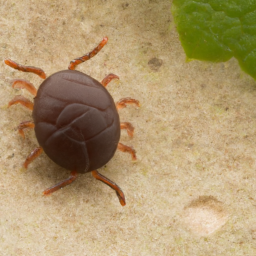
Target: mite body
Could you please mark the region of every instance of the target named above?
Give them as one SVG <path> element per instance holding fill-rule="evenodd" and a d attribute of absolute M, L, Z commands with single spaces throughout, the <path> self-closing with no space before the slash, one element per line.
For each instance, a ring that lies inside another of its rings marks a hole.
<path fill-rule="evenodd" d="M 131 154 L 133 160 L 136 160 L 136 154 L 134 149 L 119 142 L 120 136 L 120 129 L 126 129 L 129 136 L 132 137 L 134 129 L 130 123 L 126 122 L 120 123 L 119 116 L 117 110 L 122 108 L 129 104 L 140 106 L 137 100 L 129 98 L 124 98 L 115 104 L 113 99 L 105 87 L 113 79 L 118 79 L 118 75 L 110 74 L 103 79 L 101 83 L 89 76 L 81 72 L 74 70 L 77 65 L 89 59 L 97 54 L 107 42 L 106 36 L 97 47 L 87 54 L 70 62 L 69 69 L 57 72 L 47 78 L 39 87 L 38 92 L 32 83 L 22 79 L 16 79 L 13 83 L 13 88 L 25 88 L 35 96 L 34 103 L 23 96 L 19 95 L 9 102 L 9 106 L 19 103 L 32 110 L 33 121 L 26 121 L 21 123 L 18 127 L 19 133 L 24 137 L 24 128 L 34 128 L 39 147 L 33 150 L 23 164 L 26 169 L 30 163 L 44 151 L 53 161 L 62 167 L 71 171 L 70 177 L 63 181 L 44 191 L 45 196 L 73 182 L 77 177 L 79 173 L 91 172 L 94 177 L 106 184 L 116 191 L 118 197 L 121 205 L 125 206 L 125 197 L 120 187 L 99 173 L 97 169 L 105 165 L 113 156 L 117 148 Z M 4 63 L 23 72 L 32 72 L 44 79 L 46 78 L 44 71 L 39 68 L 21 65 L 7 58 Z"/>

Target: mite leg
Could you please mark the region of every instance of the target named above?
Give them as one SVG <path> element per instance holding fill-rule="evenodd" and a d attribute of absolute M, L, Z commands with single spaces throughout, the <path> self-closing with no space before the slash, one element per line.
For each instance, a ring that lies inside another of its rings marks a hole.
<path fill-rule="evenodd" d="M 130 137 L 132 138 L 132 136 L 133 138 L 134 128 L 131 123 L 127 122 L 123 122 L 121 123 L 120 124 L 120 128 L 122 129 L 126 129 L 129 136 Z"/>
<path fill-rule="evenodd" d="M 43 152 L 43 151 L 42 147 L 38 147 L 34 149 L 26 159 L 23 165 L 23 167 L 27 169 L 28 165 Z"/>
<path fill-rule="evenodd" d="M 43 195 L 49 195 L 54 192 L 70 184 L 78 177 L 78 173 L 76 171 L 72 171 L 68 179 L 62 181 L 51 187 L 47 189 L 43 192 Z"/>
<path fill-rule="evenodd" d="M 103 48 L 106 43 L 107 43 L 108 39 L 107 37 L 104 37 L 102 41 L 101 41 L 99 45 L 90 52 L 81 57 L 75 59 L 71 61 L 69 66 L 68 68 L 69 70 L 73 70 L 77 67 L 76 66 L 88 60 L 94 56 Z"/>
<path fill-rule="evenodd" d="M 126 107 L 128 103 L 129 104 L 132 104 L 138 107 L 140 107 L 140 104 L 138 100 L 133 99 L 129 97 L 128 98 L 124 98 L 120 100 L 116 103 L 116 107 L 118 110 Z"/>
<path fill-rule="evenodd" d="M 109 82 L 110 83 L 113 79 L 118 79 L 120 78 L 116 75 L 111 73 L 112 74 L 107 75 L 102 81 L 101 83 L 105 88 Z"/>
<path fill-rule="evenodd" d="M 120 151 L 125 152 L 127 152 L 131 154 L 133 162 L 134 161 L 137 159 L 136 156 L 136 151 L 131 147 L 125 145 L 121 143 L 118 143 L 118 147 L 117 147 Z"/>
<path fill-rule="evenodd" d="M 25 121 L 21 123 L 20 123 L 18 127 L 18 131 L 20 135 L 24 138 L 25 138 L 24 131 L 22 131 L 26 128 L 31 128 L 31 129 L 35 127 L 34 123 L 31 121 Z"/>
<path fill-rule="evenodd" d="M 14 79 L 12 82 L 12 87 L 14 88 L 25 89 L 29 91 L 32 95 L 36 96 L 37 92 L 37 91 L 33 84 L 26 80 L 22 79 Z"/>
<path fill-rule="evenodd" d="M 34 104 L 29 100 L 21 95 L 18 95 L 16 96 L 9 102 L 8 107 L 10 107 L 11 106 L 19 103 L 28 108 L 31 110 L 33 110 Z"/>
<path fill-rule="evenodd" d="M 47 78 L 46 77 L 46 76 L 45 72 L 41 69 L 36 67 L 30 66 L 21 65 L 9 59 L 5 59 L 7 60 L 4 60 L 5 64 L 13 68 L 23 72 L 30 72 L 36 74 L 43 79 Z"/>
<path fill-rule="evenodd" d="M 126 202 L 125 201 L 125 197 L 123 192 L 119 186 L 112 181 L 107 178 L 99 173 L 97 170 L 96 170 L 92 171 L 92 173 L 93 177 L 97 179 L 98 180 L 99 180 L 107 185 L 114 190 L 115 190 L 121 205 L 124 206 L 125 206 Z"/>

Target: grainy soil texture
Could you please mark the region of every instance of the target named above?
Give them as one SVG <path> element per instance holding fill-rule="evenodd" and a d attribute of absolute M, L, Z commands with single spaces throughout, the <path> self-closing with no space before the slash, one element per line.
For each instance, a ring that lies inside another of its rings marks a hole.
<path fill-rule="evenodd" d="M 111 161 L 98 171 L 117 183 L 125 193 L 127 205 L 122 208 L 114 191 L 92 177 L 90 173 L 80 175 L 74 183 L 46 197 L 41 195 L 45 189 L 68 177 L 71 172 L 56 165 L 44 153 L 29 165 L 27 170 L 22 169 L 22 164 L 31 151 L 38 146 L 33 129 L 25 130 L 25 140 L 18 134 L 17 127 L 20 122 L 32 120 L 31 111 L 18 104 L 8 108 L 8 102 L 18 94 L 33 100 L 32 96 L 26 91 L 11 88 L 11 81 L 18 78 L 28 80 L 38 88 L 43 79 L 31 73 L 23 73 L 6 66 L 2 60 L 0 67 L 0 223 L 0 255 L 17 256 L 62 255 L 115 256 L 225 255 L 256 256 L 256 82 L 240 70 L 236 60 L 216 64 L 197 61 L 187 62 L 171 14 L 171 2 L 162 0 L 98 0 L 48 1 L 44 0 L 4 1 L 0 0 L 0 59 L 9 58 L 21 64 L 40 67 L 49 75 L 67 68 L 71 60 L 92 50 L 106 35 L 110 40 L 97 56 L 78 66 L 77 70 L 85 73 L 100 81 L 109 73 L 117 74 L 121 80 L 113 80 L 107 87 L 115 101 L 125 97 L 131 97 L 140 100 L 141 108 L 130 106 L 119 111 L 121 121 L 131 122 L 136 129 L 132 140 L 122 129 L 121 142 L 136 149 L 137 161 L 133 162 L 129 154 L 117 151 Z"/>

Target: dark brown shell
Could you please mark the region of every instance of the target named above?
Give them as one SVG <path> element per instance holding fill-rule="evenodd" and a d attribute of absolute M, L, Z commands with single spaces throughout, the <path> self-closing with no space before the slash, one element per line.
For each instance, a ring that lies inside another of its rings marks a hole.
<path fill-rule="evenodd" d="M 40 86 L 37 95 L 34 100 L 33 118 L 35 125 L 35 131 L 38 142 L 48 156 L 57 164 L 69 170 L 74 170 L 81 173 L 92 171 L 105 165 L 113 156 L 117 148 L 120 137 L 120 123 L 118 114 L 113 99 L 107 90 L 98 81 L 87 75 L 78 71 L 70 70 L 65 70 L 56 73 L 47 78 Z"/>

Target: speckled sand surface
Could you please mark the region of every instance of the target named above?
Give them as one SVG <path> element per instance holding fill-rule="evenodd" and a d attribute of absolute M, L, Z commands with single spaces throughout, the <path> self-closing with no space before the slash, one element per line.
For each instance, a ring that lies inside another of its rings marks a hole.
<path fill-rule="evenodd" d="M 95 58 L 77 68 L 101 81 L 110 72 L 119 75 L 121 81 L 114 81 L 107 87 L 116 101 L 123 97 L 132 97 L 141 101 L 141 109 L 129 107 L 120 111 L 120 120 L 132 122 L 135 128 L 135 135 L 132 140 L 122 131 L 121 142 L 133 146 L 137 152 L 138 161 L 133 163 L 129 154 L 117 152 L 112 160 L 99 171 L 117 183 L 126 194 L 127 206 L 121 207 L 113 190 L 96 180 L 89 174 L 80 176 L 75 183 L 47 197 L 42 196 L 42 190 L 69 176 L 69 172 L 57 166 L 44 154 L 34 161 L 25 172 L 21 167 L 24 159 L 37 145 L 33 130 L 27 131 L 25 140 L 18 135 L 16 127 L 22 121 L 31 120 L 31 112 L 19 105 L 7 109 L 8 102 L 18 93 L 33 99 L 26 91 L 16 91 L 10 87 L 10 79 L 19 78 L 28 79 L 38 87 L 42 80 L 37 75 L 22 73 L 0 64 L 0 172 L 0 255 L 41 255 L 86 255 L 90 256 L 105 255 L 117 256 L 221 255 L 256 256 L 256 82 L 241 71 L 236 61 L 232 59 L 226 63 L 213 64 L 196 61 L 187 62 L 176 31 L 170 11 L 171 2 L 160 0 L 127 1 L 123 0 L 19 1 L 0 1 L 0 59 L 9 58 L 23 64 L 41 67 L 48 75 L 67 68 L 70 60 L 90 51 L 105 36 L 109 36 L 109 42 Z"/>

